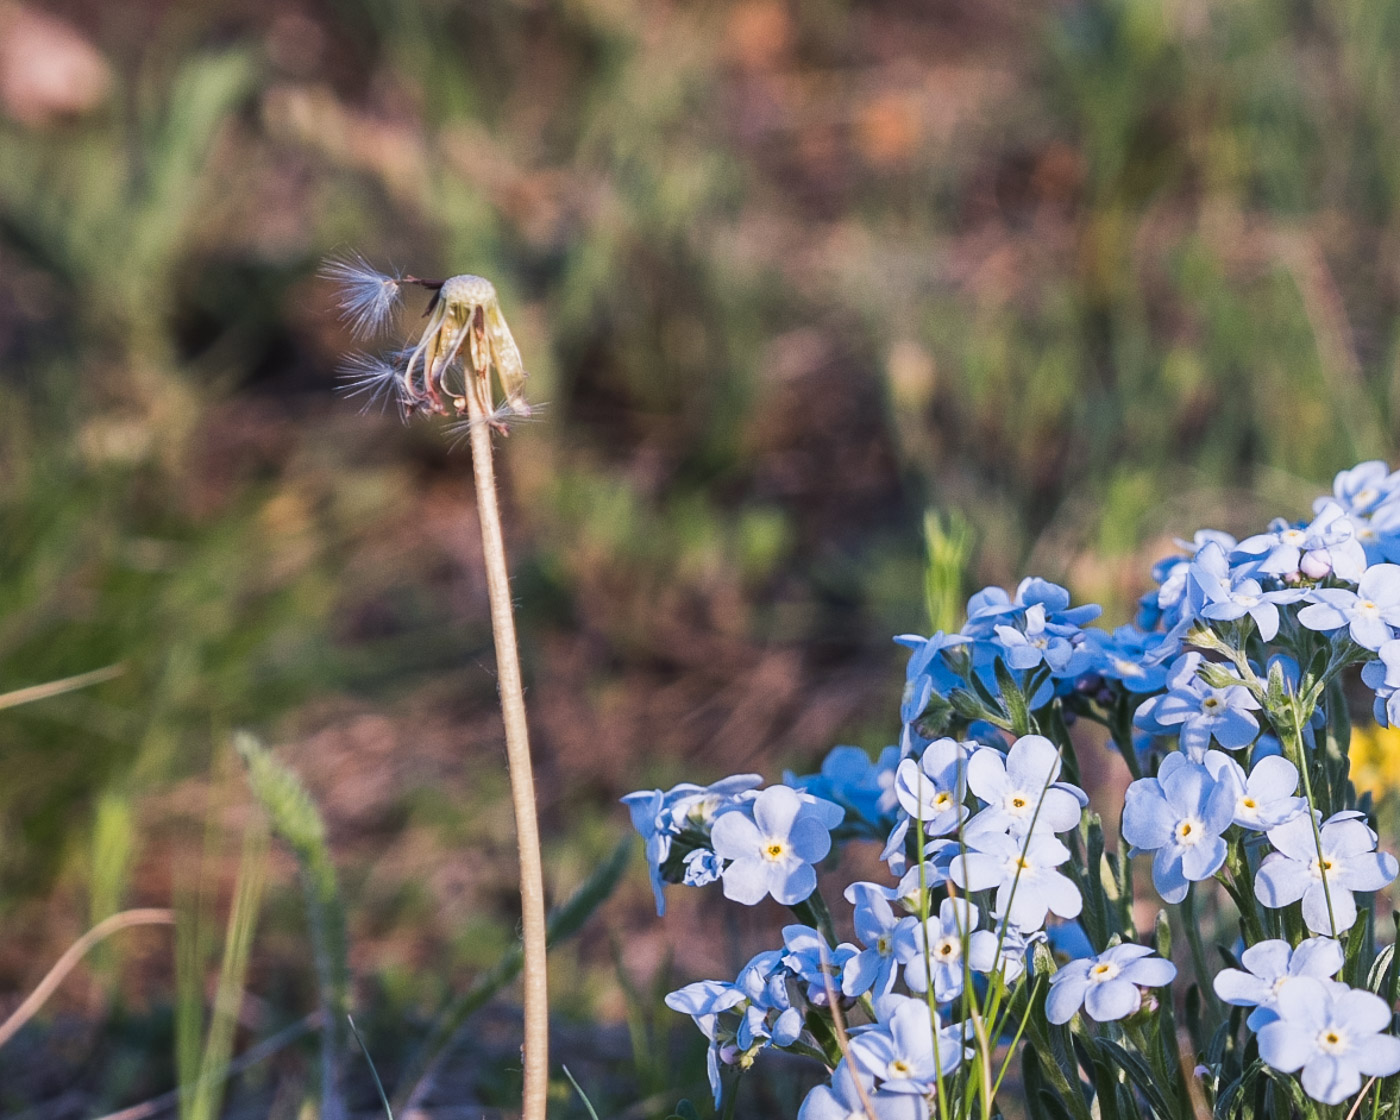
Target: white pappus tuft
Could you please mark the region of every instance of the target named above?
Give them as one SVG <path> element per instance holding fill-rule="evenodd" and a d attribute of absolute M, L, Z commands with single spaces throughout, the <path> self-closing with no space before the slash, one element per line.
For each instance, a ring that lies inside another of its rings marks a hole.
<path fill-rule="evenodd" d="M 354 353 L 345 358 L 341 364 L 337 375 L 341 384 L 338 389 L 345 397 L 363 397 L 361 412 L 368 412 L 376 407 L 382 412 L 389 403 L 393 402 L 403 407 L 406 403 L 401 370 L 393 361 L 386 357 L 364 353 Z"/>
<path fill-rule="evenodd" d="M 508 398 L 495 407 L 490 414 L 480 418 L 459 420 L 446 426 L 451 448 L 456 448 L 469 439 L 473 430 L 482 425 L 489 426 L 504 435 L 508 435 L 510 423 L 539 419 L 538 413 L 548 406 L 543 403 L 530 405 L 521 398 Z"/>
<path fill-rule="evenodd" d="M 403 277 L 378 272 L 360 253 L 350 253 L 327 260 L 320 270 L 320 275 L 336 284 L 338 289 L 337 301 L 341 317 L 357 338 L 367 338 L 382 330 L 400 305 Z"/>

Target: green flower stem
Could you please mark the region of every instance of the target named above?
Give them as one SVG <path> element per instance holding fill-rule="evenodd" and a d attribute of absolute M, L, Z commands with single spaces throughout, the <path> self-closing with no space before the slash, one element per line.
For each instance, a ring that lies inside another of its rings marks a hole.
<path fill-rule="evenodd" d="M 1190 949 L 1193 967 L 1202 995 L 1213 1011 L 1218 1011 L 1219 1004 L 1212 985 L 1208 982 L 1210 975 L 1208 960 L 1201 937 L 1196 911 L 1196 896 L 1199 885 L 1193 883 L 1179 907 L 1180 915 Z"/>
<path fill-rule="evenodd" d="M 1251 887 L 1248 863 L 1243 850 L 1243 838 L 1237 838 L 1229 843 L 1226 862 L 1227 878 L 1221 878 L 1222 883 L 1230 894 L 1240 912 L 1241 920 L 1252 943 L 1267 939 L 1258 902 Z"/>
<path fill-rule="evenodd" d="M 835 948 L 838 944 L 832 916 L 818 887 L 807 899 L 791 905 L 789 908 L 799 921 L 817 930 L 831 947 Z"/>
<path fill-rule="evenodd" d="M 1310 773 L 1310 761 L 1307 756 L 1302 731 L 1304 724 L 1310 719 L 1316 701 L 1302 702 L 1293 696 L 1284 713 L 1286 720 L 1278 720 L 1275 725 L 1279 731 L 1286 755 L 1294 762 L 1302 776 L 1305 796 L 1309 809 L 1308 813 L 1320 866 L 1323 860 L 1321 829 L 1317 819 L 1317 802 L 1313 789 Z M 1324 891 L 1332 935 L 1336 937 L 1336 924 L 1327 872 L 1325 867 L 1319 866 L 1319 872 Z"/>
<path fill-rule="evenodd" d="M 940 1021 L 934 991 L 931 960 L 925 951 L 926 981 L 926 998 L 933 1035 L 937 1105 L 939 1120 L 950 1120 L 947 1089 L 941 1070 L 942 1064 L 939 1052 L 938 1028 Z M 921 928 L 926 929 L 930 913 L 930 902 L 926 871 L 927 867 L 926 840 L 922 818 L 915 814 L 914 821 L 917 850 L 917 865 L 919 869 L 919 917 Z M 919 769 L 919 787 L 916 792 L 921 804 L 923 799 L 923 770 Z"/>

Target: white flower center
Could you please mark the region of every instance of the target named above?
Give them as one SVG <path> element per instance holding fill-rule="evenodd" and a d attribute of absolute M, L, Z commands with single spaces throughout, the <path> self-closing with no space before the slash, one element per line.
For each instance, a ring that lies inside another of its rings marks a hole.
<path fill-rule="evenodd" d="M 1208 715 L 1215 715 L 1221 706 L 1221 702 L 1218 697 L 1212 695 L 1206 697 L 1202 700 L 1201 707 L 1203 712 Z"/>
<path fill-rule="evenodd" d="M 777 862 L 782 860 L 787 853 L 787 847 L 784 842 L 776 839 L 770 839 L 763 848 L 763 857 L 772 862 Z"/>
<path fill-rule="evenodd" d="M 1345 1053 L 1348 1049 L 1348 1041 L 1345 1034 L 1338 1028 L 1330 1025 L 1319 1033 L 1316 1040 L 1318 1048 L 1329 1054 L 1337 1055 Z"/>
<path fill-rule="evenodd" d="M 1331 872 L 1336 865 L 1334 859 L 1329 856 L 1325 855 L 1320 858 L 1314 858 L 1309 865 L 1310 876 L 1321 881 L 1324 872 Z"/>
<path fill-rule="evenodd" d="M 1375 617 L 1379 615 L 1379 608 L 1374 601 L 1367 599 L 1362 599 L 1357 602 L 1355 609 L 1356 613 L 1370 617 Z"/>
<path fill-rule="evenodd" d="M 1237 804 L 1237 814 L 1251 817 L 1256 816 L 1259 806 L 1257 801 L 1253 796 L 1245 795 L 1240 798 Z"/>
<path fill-rule="evenodd" d="M 1260 603 L 1259 597 L 1250 594 L 1240 593 L 1235 596 L 1237 603 L 1248 608 L 1252 608 Z"/>
<path fill-rule="evenodd" d="M 898 1058 L 889 1063 L 888 1070 L 888 1079 L 895 1080 L 907 1079 L 911 1071 L 911 1067 L 908 1062 L 902 1058 Z"/>
<path fill-rule="evenodd" d="M 1292 546 L 1300 546 L 1306 541 L 1306 535 L 1302 530 L 1296 529 L 1290 529 L 1283 531 L 1280 535 L 1280 539 L 1281 543 Z"/>
<path fill-rule="evenodd" d="M 1102 961 L 1090 967 L 1088 979 L 1091 983 L 1100 984 L 1112 980 L 1119 975 L 1121 967 L 1112 962 Z"/>
<path fill-rule="evenodd" d="M 1005 867 L 1010 876 L 1014 877 L 1019 876 L 1023 879 L 1029 878 L 1035 871 L 1034 866 L 1027 860 L 1023 854 L 1018 854 L 1006 861 Z"/>
<path fill-rule="evenodd" d="M 1009 813 L 1015 816 L 1024 816 L 1033 810 L 1033 802 L 1024 792 L 1018 791 L 1010 794 L 1004 799 L 1004 809 Z"/>
<path fill-rule="evenodd" d="M 953 963 L 961 958 L 961 940 L 955 936 L 945 936 L 935 941 L 931 950 L 933 959 L 940 964 Z"/>
<path fill-rule="evenodd" d="M 891 949 L 891 943 L 890 938 L 886 935 L 878 936 L 875 946 L 877 952 L 882 956 L 889 956 Z"/>
<path fill-rule="evenodd" d="M 1178 822 L 1174 829 L 1174 833 L 1177 843 L 1183 846 L 1193 846 L 1201 840 L 1206 834 L 1202 822 L 1195 818 L 1184 818 Z"/>

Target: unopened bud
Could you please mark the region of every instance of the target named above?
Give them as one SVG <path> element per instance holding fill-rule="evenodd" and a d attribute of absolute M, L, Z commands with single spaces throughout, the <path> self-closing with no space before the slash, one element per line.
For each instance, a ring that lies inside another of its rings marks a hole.
<path fill-rule="evenodd" d="M 1332 571 L 1331 557 L 1326 550 L 1314 550 L 1303 555 L 1299 567 L 1299 571 L 1310 579 L 1319 580 L 1326 578 Z"/>

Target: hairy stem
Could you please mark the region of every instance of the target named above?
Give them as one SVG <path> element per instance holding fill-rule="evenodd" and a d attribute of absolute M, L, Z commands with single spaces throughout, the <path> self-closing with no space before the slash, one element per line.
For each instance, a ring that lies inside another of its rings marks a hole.
<path fill-rule="evenodd" d="M 545 896 L 529 740 L 508 572 L 498 505 L 491 442 L 492 434 L 480 393 L 468 392 L 471 448 L 497 663 L 497 671 L 519 852 L 522 911 L 524 1015 L 524 1071 L 523 1120 L 545 1120 L 548 1085 L 548 1013 Z M 476 377 L 488 373 L 478 369 Z"/>

